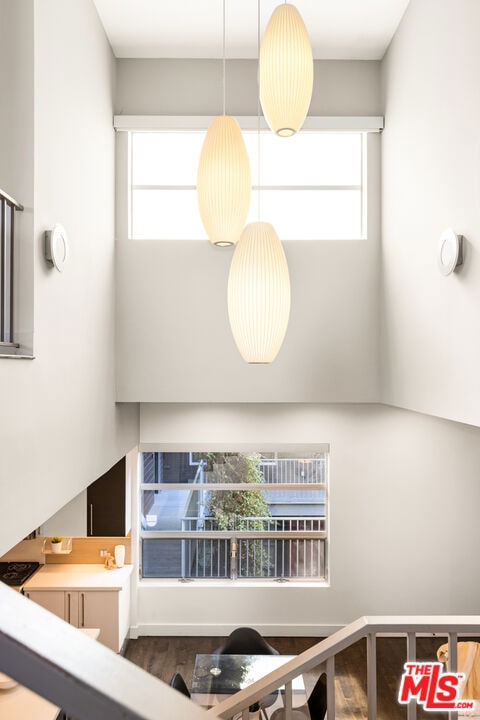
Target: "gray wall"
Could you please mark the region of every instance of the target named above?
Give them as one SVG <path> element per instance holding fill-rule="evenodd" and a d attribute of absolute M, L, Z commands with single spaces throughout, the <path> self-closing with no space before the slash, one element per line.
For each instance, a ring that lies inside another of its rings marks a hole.
<path fill-rule="evenodd" d="M 476 0 L 445 0 L 440 4 L 434 0 L 412 0 L 382 66 L 382 80 L 385 111 L 385 129 L 382 139 L 383 167 L 382 209 L 383 225 L 382 282 L 383 331 L 382 354 L 382 402 L 477 425 L 480 424 L 480 335 L 478 329 L 478 310 L 480 302 L 480 137 L 479 133 L 480 95 L 478 84 L 480 5 Z M 441 231 L 450 226 L 467 238 L 465 265 L 461 271 L 445 279 L 436 268 L 437 247 Z"/>
<path fill-rule="evenodd" d="M 114 138 L 112 123 L 115 68 L 113 57 L 91 0 L 44 0 L 35 3 L 31 0 L 3 1 L 0 5 L 0 26 L 14 41 L 1 45 L 2 65 L 19 72 L 20 84 L 15 94 L 7 133 L 0 135 L 1 183 L 27 205 L 32 227 L 23 236 L 34 272 L 35 361 L 0 360 L 2 411 L 0 421 L 0 555 L 75 496 L 136 443 L 138 429 L 136 408 L 115 405 L 114 366 Z M 71 256 L 63 275 L 47 268 L 43 258 L 43 231 L 58 221 L 66 227 L 70 240 Z M 15 140 L 15 173 L 11 163 L 2 164 L 13 148 L 8 146 L 12 136 Z M 13 22 L 9 31 L 4 28 L 7 21 Z M 2 89 L 6 75 L 1 73 Z M 25 136 L 28 146 L 21 147 Z"/>
<path fill-rule="evenodd" d="M 122 401 L 161 402 L 366 402 L 378 400 L 379 168 L 379 136 L 369 136 L 369 188 L 368 239 L 364 241 L 285 242 L 292 287 L 292 312 L 285 342 L 275 362 L 269 366 L 248 366 L 241 358 L 234 343 L 227 316 L 227 280 L 233 249 L 216 249 L 206 242 L 130 241 L 127 236 L 126 135 L 117 134 L 117 227 L 118 263 L 117 348 L 117 398 Z M 219 61 L 122 60 L 118 62 L 117 111 L 127 114 L 213 114 L 219 111 L 221 82 Z M 375 115 L 379 113 L 379 63 L 373 62 L 316 62 L 315 94 L 310 113 L 333 115 Z M 232 111 L 228 98 L 235 98 L 234 110 L 240 114 L 256 114 L 256 64 L 252 61 L 230 61 L 227 84 L 227 111 Z"/>
<path fill-rule="evenodd" d="M 183 60 L 163 59 L 155 60 L 133 59 L 118 59 L 117 64 L 117 85 L 115 105 L 115 114 L 132 115 L 152 114 L 165 115 L 215 115 L 222 113 L 222 62 L 218 60 Z M 382 115 L 379 79 L 380 63 L 376 61 L 315 60 L 314 88 L 309 115 Z M 226 113 L 234 115 L 257 115 L 257 60 L 231 60 L 226 62 Z"/>

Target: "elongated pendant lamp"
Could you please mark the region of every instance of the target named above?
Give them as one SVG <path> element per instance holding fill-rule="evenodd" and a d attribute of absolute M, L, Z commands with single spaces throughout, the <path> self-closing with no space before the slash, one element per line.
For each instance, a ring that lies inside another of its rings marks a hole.
<path fill-rule="evenodd" d="M 247 151 L 240 128 L 235 118 L 226 115 L 226 41 L 225 0 L 223 0 L 223 49 L 222 53 L 223 71 L 223 114 L 212 121 L 205 138 L 200 157 L 197 178 L 197 199 L 201 218 L 211 244 L 221 247 L 235 245 L 239 239 L 246 222 L 250 204 L 251 184 L 250 166 Z"/>
<path fill-rule="evenodd" d="M 235 342 L 241 355 L 247 363 L 271 363 L 277 355 L 283 342 L 287 328 L 290 310 L 290 283 L 288 266 L 282 245 L 272 225 L 266 222 L 254 222 L 246 226 L 235 249 L 231 264 L 228 282 L 228 310 L 230 323 Z"/>
<path fill-rule="evenodd" d="M 244 228 L 250 206 L 251 180 L 250 167 L 246 148 L 240 128 L 235 118 L 224 115 L 214 119 L 209 128 L 203 144 L 199 163 L 197 181 L 197 197 L 201 219 L 211 243 L 218 246 L 230 246 L 236 244 Z"/>
<path fill-rule="evenodd" d="M 313 87 L 313 59 L 309 36 L 301 16 L 294 5 L 287 3 L 278 6 L 274 11 L 267 25 L 261 44 L 259 62 L 259 77 L 260 99 L 264 115 L 271 129 L 280 136 L 287 137 L 296 133 L 302 126 L 309 109 Z"/>

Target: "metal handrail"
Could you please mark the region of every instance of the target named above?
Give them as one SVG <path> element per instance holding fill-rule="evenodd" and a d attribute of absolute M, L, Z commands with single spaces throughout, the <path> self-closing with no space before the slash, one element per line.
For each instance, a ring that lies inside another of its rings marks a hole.
<path fill-rule="evenodd" d="M 24 211 L 24 206 L 14 199 L 4 191 L 0 188 L 0 199 L 2 199 L 6 201 L 9 205 L 13 206 L 16 210 L 20 211 Z"/>

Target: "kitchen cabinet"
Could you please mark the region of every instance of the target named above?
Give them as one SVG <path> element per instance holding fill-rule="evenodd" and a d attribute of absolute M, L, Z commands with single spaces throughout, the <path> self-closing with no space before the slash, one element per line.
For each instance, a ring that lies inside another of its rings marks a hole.
<path fill-rule="evenodd" d="M 35 601 L 35 602 L 62 619 L 69 621 L 66 616 L 65 609 L 65 595 L 63 592 L 51 591 L 42 592 L 38 591 L 29 592 L 24 589 L 24 595 Z"/>
<path fill-rule="evenodd" d="M 67 622 L 78 628 L 99 628 L 100 634 L 97 640 L 116 652 L 120 651 L 129 628 L 130 582 L 131 566 L 109 571 L 104 569 L 102 565 L 46 565 L 24 584 L 24 595 Z"/>
<path fill-rule="evenodd" d="M 28 591 L 24 593 L 32 600 L 70 624 L 78 628 L 100 628 L 99 642 L 116 651 L 119 651 L 118 625 L 118 612 L 119 608 L 118 593 L 114 591 L 86 591 L 82 592 L 74 591 L 63 592 L 59 591 Z"/>
<path fill-rule="evenodd" d="M 96 537 L 109 536 L 126 536 L 126 461 L 125 456 L 104 474 L 87 488 L 87 535 Z"/>
<path fill-rule="evenodd" d="M 136 459 L 131 459 L 130 455 L 123 458 L 105 473 L 96 480 L 92 479 L 91 484 L 51 517 L 42 524 L 40 534 L 45 537 L 50 537 L 54 535 L 70 537 L 83 537 L 87 536 L 102 537 L 125 537 L 131 529 L 131 485 L 133 468 L 136 464 Z"/>

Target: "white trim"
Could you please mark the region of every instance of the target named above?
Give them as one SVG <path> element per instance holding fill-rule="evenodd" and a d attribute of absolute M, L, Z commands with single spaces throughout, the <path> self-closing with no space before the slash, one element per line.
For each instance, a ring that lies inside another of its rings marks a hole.
<path fill-rule="evenodd" d="M 158 624 L 143 623 L 131 628 L 130 635 L 132 639 L 144 636 L 228 636 L 239 624 L 191 624 L 187 623 L 177 624 L 172 623 Z M 343 625 L 329 625 L 275 624 L 258 624 L 253 621 L 245 624 L 256 628 L 262 636 L 271 637 L 326 637 L 331 635 L 344 627 Z"/>
<path fill-rule="evenodd" d="M 140 483 L 140 489 L 145 491 L 160 490 L 171 490 L 188 491 L 202 489 L 200 490 L 221 491 L 249 491 L 253 488 L 251 483 L 239 482 L 230 482 L 217 483 L 208 481 L 200 483 Z M 280 483 L 259 482 L 254 485 L 255 489 L 259 489 L 263 491 L 292 490 L 304 490 L 319 491 L 327 489 L 327 483 L 310 483 L 306 482 L 290 483 L 286 482 Z"/>
<path fill-rule="evenodd" d="M 195 530 L 191 531 L 185 530 L 166 530 L 160 531 L 150 530 L 142 530 L 139 535 L 143 539 L 190 539 L 197 540 L 222 539 L 229 540 L 233 535 L 241 539 L 277 539 L 300 540 L 309 540 L 328 539 L 325 530 L 313 531 L 308 530 L 300 531 L 263 531 L 241 530 L 215 531 Z M 305 520 L 314 519 L 322 519 L 322 517 L 316 516 L 307 516 Z M 288 581 L 296 581 L 296 577 L 290 578 L 289 576 Z M 275 521 L 275 515 L 271 518 Z M 272 581 L 276 578 L 272 577 Z"/>
<path fill-rule="evenodd" d="M 362 184 L 357 185 L 259 185 L 252 185 L 252 192 L 260 190 L 280 191 L 362 191 Z M 179 185 L 131 184 L 131 191 L 135 190 L 162 191 L 166 190 L 173 191 L 190 191 L 197 190 L 197 185 Z"/>
<path fill-rule="evenodd" d="M 113 125 L 116 131 L 131 131 L 206 130 L 215 116 L 178 116 L 156 115 L 115 115 Z M 380 132 L 384 127 L 384 118 L 380 116 L 308 116 L 305 121 L 302 130 L 346 131 Z M 243 130 L 258 130 L 258 120 L 256 116 L 236 116 L 240 126 Z M 265 131 L 270 129 L 262 116 L 260 122 L 260 129 Z"/>
<path fill-rule="evenodd" d="M 217 588 L 229 589 L 237 594 L 239 588 L 243 590 L 248 589 L 256 590 L 260 588 L 269 589 L 283 588 L 284 591 L 294 591 L 301 589 L 310 588 L 316 590 L 320 588 L 331 588 L 328 580 L 317 580 L 310 578 L 297 577 L 282 581 L 278 578 L 238 578 L 234 580 L 227 578 L 215 578 L 202 577 L 193 579 L 174 578 L 143 578 L 138 581 L 137 587 L 140 592 L 144 591 L 149 592 L 167 588 L 184 589 L 189 593 L 191 588 L 202 591 Z"/>
<path fill-rule="evenodd" d="M 207 442 L 160 442 L 140 441 L 138 448 L 140 452 L 235 452 L 282 452 L 294 454 L 295 453 L 330 453 L 330 444 L 323 442 L 314 443 L 310 442 L 302 443 L 290 443 L 292 442 L 278 443 L 263 442 L 257 443 L 229 442 L 228 443 L 218 442 L 213 443 Z"/>

